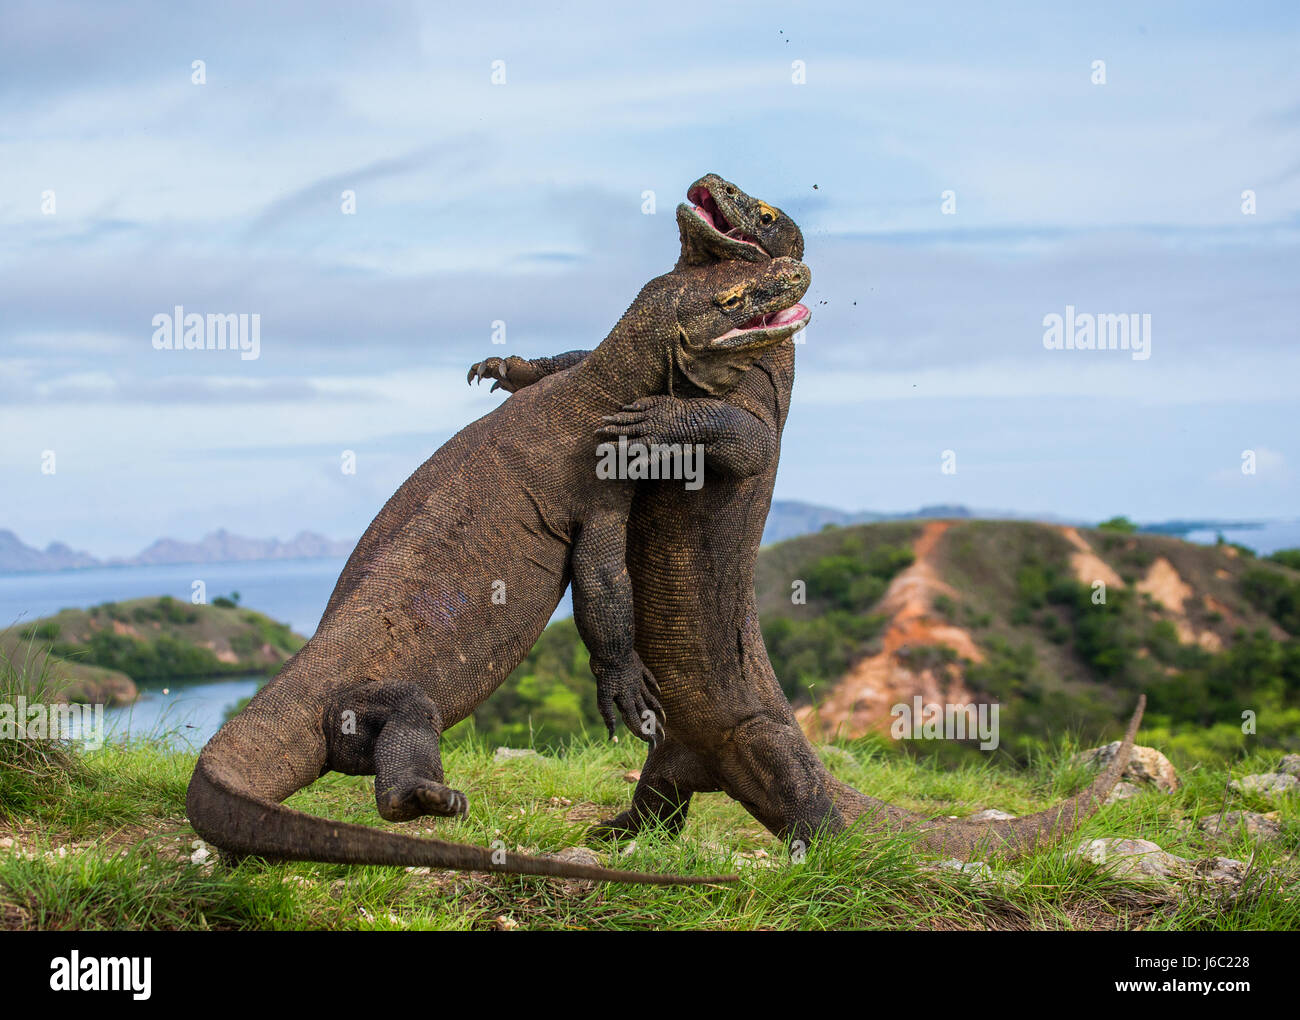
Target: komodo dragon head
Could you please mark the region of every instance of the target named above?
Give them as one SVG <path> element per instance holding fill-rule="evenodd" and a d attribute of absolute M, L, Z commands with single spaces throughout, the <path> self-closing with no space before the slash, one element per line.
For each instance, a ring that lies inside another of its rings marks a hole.
<path fill-rule="evenodd" d="M 735 259 L 750 262 L 786 256 L 801 260 L 804 253 L 804 240 L 798 225 L 780 210 L 747 194 L 735 185 L 715 174 L 707 174 L 688 188 L 688 202 L 678 205 L 677 216 L 682 246 L 681 265 L 693 265 Z"/>
<path fill-rule="evenodd" d="M 723 395 L 772 347 L 786 341 L 809 323 L 810 310 L 798 302 L 812 282 L 808 266 L 791 258 L 765 259 L 764 264 L 731 261 L 679 269 L 667 277 L 679 282 L 676 306 L 676 333 L 669 353 L 670 391 L 691 387 L 708 395 Z"/>

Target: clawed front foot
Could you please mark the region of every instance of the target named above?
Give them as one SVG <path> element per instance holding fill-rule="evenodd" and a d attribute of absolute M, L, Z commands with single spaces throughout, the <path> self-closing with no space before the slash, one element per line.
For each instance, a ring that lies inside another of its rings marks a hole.
<path fill-rule="evenodd" d="M 641 398 L 623 407 L 619 413 L 603 416 L 604 425 L 597 429 L 597 436 L 603 439 L 615 439 L 621 436 L 642 441 L 648 445 L 664 445 L 693 442 L 684 400 L 663 394 Z"/>
<path fill-rule="evenodd" d="M 377 804 L 380 815 L 388 821 L 406 821 L 426 815 L 448 817 L 464 816 L 468 811 L 468 799 L 464 793 L 431 780 L 416 779 L 406 785 L 394 787 L 383 791 L 376 790 Z"/>
<path fill-rule="evenodd" d="M 660 701 L 658 684 L 650 670 L 644 665 L 636 653 L 632 653 L 630 661 L 621 667 L 605 670 L 597 678 L 598 706 L 612 738 L 617 726 L 615 708 L 631 732 L 655 747 L 660 736 L 665 717 Z"/>
<path fill-rule="evenodd" d="M 509 356 L 505 358 L 495 357 L 486 359 L 471 366 L 467 375 L 467 383 L 471 384 L 490 378 L 496 380 L 490 390 L 491 393 L 500 388 L 512 393 L 529 385 L 541 378 L 541 374 L 525 359 L 515 356 Z"/>

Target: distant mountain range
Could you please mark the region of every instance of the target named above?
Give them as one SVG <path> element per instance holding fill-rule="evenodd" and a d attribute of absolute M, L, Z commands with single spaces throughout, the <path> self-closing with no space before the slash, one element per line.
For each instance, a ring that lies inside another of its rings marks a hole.
<path fill-rule="evenodd" d="M 925 506 L 914 512 L 887 513 L 867 511 L 851 512 L 796 501 L 773 500 L 762 538 L 765 545 L 819 531 L 828 525 L 845 526 L 883 521 L 927 518 L 960 519 L 982 516 L 961 505 L 943 505 Z"/>
<path fill-rule="evenodd" d="M 352 551 L 355 540 L 336 541 L 313 532 L 303 531 L 290 540 L 247 538 L 221 529 L 210 533 L 197 542 L 188 542 L 167 538 L 157 540 L 137 555 L 126 558 L 99 559 L 86 552 L 74 550 L 62 543 L 54 542 L 42 550 L 24 544 L 12 531 L 0 530 L 0 572 L 48 571 L 101 566 L 133 566 L 332 557 L 345 557 Z"/>
<path fill-rule="evenodd" d="M 283 559 L 347 557 L 356 540 L 333 540 L 314 532 L 302 531 L 290 540 L 248 538 L 220 528 L 194 543 L 162 537 L 133 557 L 101 559 L 60 542 L 52 542 L 43 550 L 24 544 L 12 531 L 0 530 L 0 572 L 39 572 L 102 566 L 126 566 L 253 561 Z M 896 520 L 993 518 L 1035 520 L 1062 524 L 1089 525 L 1083 520 L 991 510 L 973 510 L 961 505 L 934 505 L 907 512 L 846 511 L 797 501 L 774 500 L 762 536 L 765 545 L 819 531 L 828 525 L 842 526 Z M 1180 536 L 1194 530 L 1259 527 L 1258 523 L 1209 520 L 1179 520 L 1142 525 L 1140 530 Z"/>

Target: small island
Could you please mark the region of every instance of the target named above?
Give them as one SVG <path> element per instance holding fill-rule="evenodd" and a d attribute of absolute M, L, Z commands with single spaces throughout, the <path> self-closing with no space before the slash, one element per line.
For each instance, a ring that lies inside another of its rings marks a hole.
<path fill-rule="evenodd" d="M 235 598 L 220 597 L 211 604 L 190 604 L 165 595 L 97 605 L 88 609 L 65 609 L 54 615 L 0 631 L 0 652 L 10 663 L 44 663 L 44 669 L 29 670 L 29 675 L 43 675 L 50 686 L 41 695 L 52 702 L 97 703 L 113 706 L 131 704 L 138 696 L 137 682 L 209 678 L 254 673 L 273 675 L 305 642 L 305 638 L 292 632 L 288 626 L 256 611 L 240 607 Z"/>

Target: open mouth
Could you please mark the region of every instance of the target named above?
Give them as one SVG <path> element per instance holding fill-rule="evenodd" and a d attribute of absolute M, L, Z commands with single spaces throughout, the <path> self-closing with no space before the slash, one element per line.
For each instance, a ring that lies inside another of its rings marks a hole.
<path fill-rule="evenodd" d="M 758 247 L 758 241 L 738 227 L 731 224 L 708 188 L 702 187 L 693 187 L 688 193 L 687 199 L 692 203 L 694 212 L 713 229 L 724 236 Z"/>
<path fill-rule="evenodd" d="M 810 310 L 800 302 L 778 311 L 761 314 L 711 341 L 711 347 L 743 347 L 757 344 L 778 342 L 791 336 L 806 325 L 810 317 Z"/>

